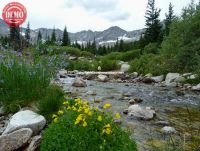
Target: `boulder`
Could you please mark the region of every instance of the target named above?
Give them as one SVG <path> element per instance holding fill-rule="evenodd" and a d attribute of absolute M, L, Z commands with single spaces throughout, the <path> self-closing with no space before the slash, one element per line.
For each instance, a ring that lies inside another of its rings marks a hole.
<path fill-rule="evenodd" d="M 133 105 L 134 104 L 143 102 L 143 100 L 139 98 L 134 98 L 136 99 L 131 99 L 129 102 L 130 105 Z"/>
<path fill-rule="evenodd" d="M 153 76 L 151 75 L 153 74 L 149 73 L 144 76 L 150 78 Z"/>
<path fill-rule="evenodd" d="M 166 84 L 173 83 L 171 82 L 176 82 L 177 79 L 181 77 L 182 76 L 178 73 L 168 73 L 165 80 Z"/>
<path fill-rule="evenodd" d="M 128 113 L 129 111 L 128 116 L 131 118 L 135 118 L 143 120 L 150 120 L 154 118 L 156 114 L 156 112 L 150 108 L 146 107 L 142 107 L 138 105 L 131 105 L 128 109 Z"/>
<path fill-rule="evenodd" d="M 169 126 L 165 126 L 161 129 L 161 133 L 162 132 L 165 134 L 172 134 L 176 133 L 176 132 L 175 128 Z"/>
<path fill-rule="evenodd" d="M 130 68 L 130 65 L 127 63 L 125 63 L 121 65 L 121 67 L 120 71 L 123 72 L 128 72 Z"/>
<path fill-rule="evenodd" d="M 31 141 L 27 149 L 25 150 L 28 151 L 36 151 L 38 148 L 41 142 L 41 140 L 42 136 L 40 135 L 36 136 L 35 135 L 32 139 L 31 137 Z"/>
<path fill-rule="evenodd" d="M 97 75 L 98 81 L 103 82 L 107 82 L 108 81 L 108 77 L 105 75 L 98 75 L 98 77 Z"/>
<path fill-rule="evenodd" d="M 150 84 L 156 82 L 150 77 L 144 77 L 142 80 L 143 83 Z"/>
<path fill-rule="evenodd" d="M 80 77 L 76 77 L 74 80 L 73 84 L 72 85 L 72 86 L 77 87 L 86 87 L 87 85 L 85 81 L 81 78 Z"/>
<path fill-rule="evenodd" d="M 12 151 L 17 150 L 22 147 L 25 146 L 30 139 L 32 135 L 33 132 L 32 131 L 30 128 L 23 128 L 21 129 L 20 129 L 9 134 L 7 134 L 0 136 L 0 151 Z"/>
<path fill-rule="evenodd" d="M 33 132 L 34 134 L 38 134 L 44 127 L 46 125 L 46 121 L 44 117 L 34 112 L 29 110 L 24 110 L 26 111 L 20 111 L 13 115 L 10 120 L 7 126 L 5 132 L 4 130 L 3 134 L 7 134 L 19 129 L 24 128 L 30 128 Z"/>
<path fill-rule="evenodd" d="M 192 87 L 192 90 L 195 91 L 200 91 L 200 84 L 197 85 Z"/>
<path fill-rule="evenodd" d="M 67 78 L 67 74 L 68 74 L 66 70 L 60 70 L 57 75 L 57 78 Z"/>
<path fill-rule="evenodd" d="M 163 81 L 164 79 L 164 75 L 160 75 L 160 76 L 151 77 L 151 79 L 155 80 L 154 81 L 158 83 Z"/>
<path fill-rule="evenodd" d="M 132 74 L 131 72 L 131 77 L 135 77 L 134 78 L 138 77 L 139 74 L 137 72 L 133 72 Z"/>

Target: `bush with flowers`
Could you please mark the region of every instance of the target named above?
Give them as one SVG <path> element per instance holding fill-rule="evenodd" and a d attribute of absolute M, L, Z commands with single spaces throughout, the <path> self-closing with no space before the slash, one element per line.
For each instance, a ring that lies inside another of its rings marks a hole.
<path fill-rule="evenodd" d="M 70 100 L 63 102 L 63 108 L 56 113 L 58 114 L 53 114 L 52 117 L 53 121 L 46 130 L 43 137 L 40 149 L 42 151 L 136 151 L 137 149 L 136 144 L 134 140 L 130 139 L 130 136 L 128 132 L 121 129 L 119 125 L 115 124 L 114 120 L 121 118 L 119 113 L 113 114 L 106 111 L 112 105 L 108 103 L 104 105 L 101 111 L 97 108 L 91 107 L 87 101 L 83 101 L 80 99 L 76 99 L 74 100 Z"/>

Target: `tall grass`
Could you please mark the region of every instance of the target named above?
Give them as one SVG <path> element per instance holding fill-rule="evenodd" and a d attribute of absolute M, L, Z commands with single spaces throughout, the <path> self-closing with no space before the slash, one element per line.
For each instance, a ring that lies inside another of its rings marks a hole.
<path fill-rule="evenodd" d="M 50 76 L 47 70 L 43 68 L 40 64 L 35 65 L 27 64 L 23 61 L 20 61 L 20 62 L 15 59 L 10 59 L 7 61 L 1 62 L 0 65 L 0 100 L 5 106 L 7 111 L 12 111 L 12 112 L 16 111 L 19 106 L 24 106 L 43 97 L 45 90 L 49 85 L 50 81 Z"/>

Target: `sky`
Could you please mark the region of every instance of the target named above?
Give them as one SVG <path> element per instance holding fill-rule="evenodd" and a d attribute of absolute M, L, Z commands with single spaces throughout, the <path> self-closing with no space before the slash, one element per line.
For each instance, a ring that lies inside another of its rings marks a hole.
<path fill-rule="evenodd" d="M 94 31 L 101 31 L 106 29 L 112 26 L 118 26 L 125 30 L 130 31 L 143 28 L 145 27 L 145 13 L 148 0 L 0 0 L 0 15 L 4 7 L 7 3 L 15 1 L 22 3 L 26 7 L 28 14 L 26 21 L 22 26 L 25 27 L 28 21 L 30 22 L 31 29 L 35 29 L 43 27 L 48 28 L 53 28 L 55 25 L 55 28 L 64 29 L 65 24 L 69 32 L 77 32 L 82 30 L 86 30 L 90 29 Z M 172 3 L 174 7 L 174 11 L 176 15 L 180 15 L 182 8 L 188 5 L 191 0 L 156 0 L 156 7 L 161 9 L 160 19 L 164 19 L 165 14 L 168 10 L 169 2 L 173 2 Z M 0 18 L 2 18 L 1 14 Z"/>

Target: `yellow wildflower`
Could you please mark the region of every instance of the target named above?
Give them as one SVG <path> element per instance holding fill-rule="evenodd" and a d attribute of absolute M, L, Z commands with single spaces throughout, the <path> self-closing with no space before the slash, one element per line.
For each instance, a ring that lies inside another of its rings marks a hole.
<path fill-rule="evenodd" d="M 83 127 L 86 127 L 87 126 L 87 122 L 85 120 L 83 123 Z"/>
<path fill-rule="evenodd" d="M 68 101 L 64 101 L 66 102 L 63 102 L 63 105 L 68 105 Z"/>
<path fill-rule="evenodd" d="M 58 122 L 58 118 L 56 118 L 58 117 L 54 118 L 53 122 L 57 123 Z"/>
<path fill-rule="evenodd" d="M 111 106 L 111 104 L 110 103 L 106 103 L 103 107 L 105 109 L 112 107 Z"/>
<path fill-rule="evenodd" d="M 58 115 L 63 115 L 64 113 L 64 111 L 60 110 L 58 111 Z"/>
<path fill-rule="evenodd" d="M 67 110 L 71 110 L 71 106 L 68 106 Z"/>
<path fill-rule="evenodd" d="M 88 113 L 88 116 L 92 116 L 92 112 L 90 110 Z"/>
<path fill-rule="evenodd" d="M 87 107 L 84 111 L 85 114 L 88 114 L 89 110 Z"/>
<path fill-rule="evenodd" d="M 122 116 L 118 113 L 116 113 L 115 116 L 116 119 L 120 119 L 121 117 Z"/>
<path fill-rule="evenodd" d="M 100 122 L 102 121 L 102 116 L 98 116 L 97 120 Z"/>
<path fill-rule="evenodd" d="M 102 133 L 105 134 L 109 135 L 110 134 L 112 133 L 112 129 L 110 125 L 111 124 L 108 124 L 104 126 L 103 129 Z"/>
<path fill-rule="evenodd" d="M 57 118 L 57 116 L 58 115 L 54 114 L 53 113 L 52 118 Z"/>

